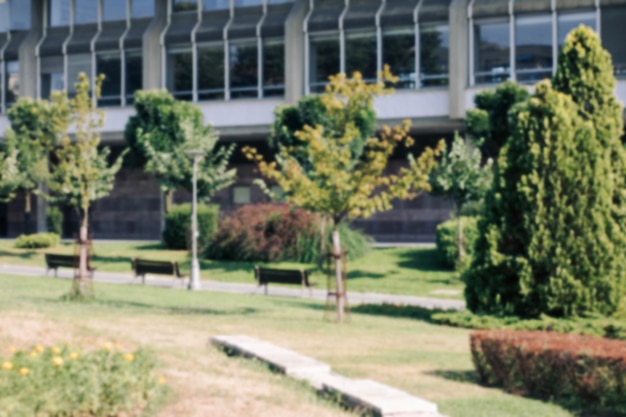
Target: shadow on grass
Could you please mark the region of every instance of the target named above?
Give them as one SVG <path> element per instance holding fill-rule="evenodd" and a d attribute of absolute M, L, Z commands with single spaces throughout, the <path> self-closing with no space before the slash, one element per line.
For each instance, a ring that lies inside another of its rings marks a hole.
<path fill-rule="evenodd" d="M 473 370 L 435 370 L 425 372 L 425 374 L 431 375 L 443 378 L 447 380 L 466 383 L 479 384 L 480 380 L 479 376 L 477 372 Z"/>
<path fill-rule="evenodd" d="M 43 252 L 38 252 L 34 250 L 29 250 L 27 251 L 20 252 L 18 253 L 16 252 L 0 251 L 0 257 L 6 257 L 11 258 L 9 257 L 20 258 L 30 260 L 35 259 L 39 257 L 43 257 Z"/>
<path fill-rule="evenodd" d="M 420 271 L 439 272 L 450 272 L 441 265 L 436 248 L 416 248 L 416 249 L 403 252 L 398 255 L 399 260 L 397 265 L 403 268 L 412 269 Z"/>
<path fill-rule="evenodd" d="M 432 316 L 437 313 L 445 312 L 445 310 L 435 309 L 431 310 L 423 307 L 403 305 L 385 304 L 360 304 L 351 308 L 354 313 L 363 314 L 383 316 L 397 318 L 406 318 L 419 320 L 431 323 L 433 323 Z"/>
<path fill-rule="evenodd" d="M 369 272 L 362 270 L 349 270 L 347 276 L 348 279 L 351 280 L 361 279 L 365 278 L 370 279 L 380 279 L 384 278 L 388 275 L 387 274 L 381 273 L 375 273 Z"/>
<path fill-rule="evenodd" d="M 167 250 L 169 249 L 162 244 L 163 243 L 151 243 L 147 244 L 144 244 L 134 247 L 138 250 Z"/>

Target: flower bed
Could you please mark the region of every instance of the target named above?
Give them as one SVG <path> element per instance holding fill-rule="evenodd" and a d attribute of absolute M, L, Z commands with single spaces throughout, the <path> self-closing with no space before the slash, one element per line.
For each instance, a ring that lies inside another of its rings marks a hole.
<path fill-rule="evenodd" d="M 98 350 L 84 352 L 80 349 L 67 346 L 61 348 L 37 346 L 29 350 L 19 351 L 12 349 L 9 357 L 1 359 L 0 378 L 0 417 L 44 416 L 53 417 L 79 416 L 108 417 L 131 417 L 140 415 L 154 404 L 155 400 L 161 397 L 165 392 L 164 378 L 155 373 L 156 361 L 153 355 L 141 349 L 133 352 L 124 352 L 116 349 L 114 345 L 108 343 Z"/>
<path fill-rule="evenodd" d="M 563 334 L 548 332 L 510 331 L 476 331 L 471 334 L 471 348 L 473 360 L 480 377 L 484 383 L 501 386 L 511 392 L 538 397 L 544 399 L 574 401 L 586 404 L 623 408 L 626 395 L 626 342 L 587 336 Z"/>

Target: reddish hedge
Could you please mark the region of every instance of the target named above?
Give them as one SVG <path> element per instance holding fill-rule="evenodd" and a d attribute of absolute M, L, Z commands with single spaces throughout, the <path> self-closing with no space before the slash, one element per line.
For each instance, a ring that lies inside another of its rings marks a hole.
<path fill-rule="evenodd" d="M 587 336 L 562 334 L 549 332 L 495 330 L 495 331 L 475 331 L 470 336 L 473 361 L 483 383 L 500 386 L 511 392 L 545 399 L 562 400 L 575 400 L 587 404 L 623 407 L 626 400 L 626 342 Z"/>

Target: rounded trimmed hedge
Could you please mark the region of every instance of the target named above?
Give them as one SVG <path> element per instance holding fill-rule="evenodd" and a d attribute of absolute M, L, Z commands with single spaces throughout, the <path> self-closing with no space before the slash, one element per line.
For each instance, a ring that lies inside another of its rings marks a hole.
<path fill-rule="evenodd" d="M 191 218 L 192 206 L 190 202 L 184 204 L 174 205 L 165 217 L 165 229 L 162 235 L 164 244 L 170 249 L 187 250 L 191 249 Z M 197 214 L 198 224 L 198 252 L 206 251 L 217 227 L 219 212 L 219 206 L 215 205 L 198 204 L 198 210 Z"/>
<path fill-rule="evenodd" d="M 14 246 L 15 248 L 24 249 L 38 249 L 56 247 L 60 242 L 60 235 L 53 233 L 36 233 L 38 234 L 25 235 L 27 234 L 20 235 L 16 240 Z"/>
<path fill-rule="evenodd" d="M 436 242 L 437 252 L 442 265 L 450 269 L 463 266 L 457 265 L 458 243 L 458 223 L 457 219 L 452 219 L 438 225 L 436 233 Z M 478 237 L 478 217 L 470 217 L 462 216 L 463 232 L 463 241 L 466 258 L 464 264 L 468 264 L 467 260 L 471 259 L 474 247 L 474 243 Z"/>

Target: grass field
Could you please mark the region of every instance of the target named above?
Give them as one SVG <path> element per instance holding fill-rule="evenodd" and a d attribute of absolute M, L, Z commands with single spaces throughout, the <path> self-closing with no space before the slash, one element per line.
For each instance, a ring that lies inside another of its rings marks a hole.
<path fill-rule="evenodd" d="M 416 320 L 365 315 L 353 313 L 351 323 L 340 325 L 323 320 L 323 304 L 309 299 L 280 299 L 271 297 L 222 294 L 136 286 L 96 284 L 96 301 L 85 303 L 66 303 L 59 299 L 70 287 L 69 281 L 59 279 L 0 276 L 0 352 L 7 354 L 7 346 L 27 347 L 39 343 L 54 344 L 85 341 L 97 344 L 107 341 L 119 342 L 126 350 L 142 345 L 150 347 L 162 361 L 162 371 L 172 389 L 172 397 L 157 417 L 182 416 L 348 416 L 346 412 L 320 399 L 308 388 L 269 371 L 260 365 L 243 360 L 230 358 L 208 345 L 209 336 L 220 334 L 245 334 L 266 340 L 327 362 L 338 372 L 348 376 L 372 378 L 438 403 L 442 413 L 451 417 L 570 417 L 576 415 L 556 405 L 519 397 L 478 385 L 471 361 L 466 330 L 437 326 Z"/>
<path fill-rule="evenodd" d="M 375 248 L 364 258 L 349 263 L 349 290 L 358 291 L 449 298 L 461 298 L 463 285 L 454 272 L 441 269 L 434 248 Z M 131 273 L 130 259 L 134 257 L 149 259 L 179 261 L 184 272 L 189 269 L 189 254 L 185 251 L 174 251 L 163 248 L 160 244 L 123 242 L 95 242 L 93 250 L 93 262 L 98 271 L 122 272 Z M 222 281 L 252 283 L 254 263 L 201 260 L 202 279 Z M 2 240 L 0 244 L 0 264 L 34 265 L 45 266 L 44 253 L 48 252 L 72 254 L 74 249 L 72 244 L 63 244 L 59 247 L 46 250 L 36 250 L 14 249 L 12 240 Z M 320 286 L 325 285 L 326 277 L 317 270 L 311 278 Z M 284 262 L 272 266 L 288 268 L 296 266 L 314 269 L 313 265 L 299 264 Z"/>

